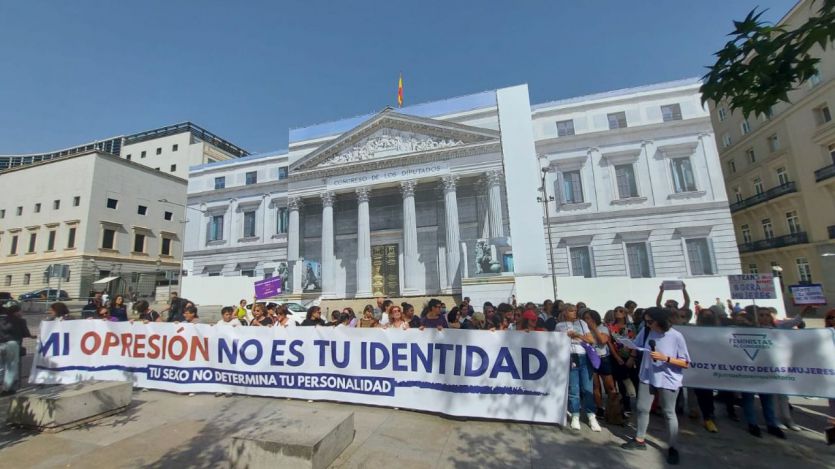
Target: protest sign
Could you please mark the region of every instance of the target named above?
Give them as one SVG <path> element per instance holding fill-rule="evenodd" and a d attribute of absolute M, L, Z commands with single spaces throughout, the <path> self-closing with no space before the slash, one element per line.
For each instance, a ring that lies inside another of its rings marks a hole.
<path fill-rule="evenodd" d="M 664 280 L 662 283 L 662 288 L 666 291 L 677 290 L 681 290 L 685 287 L 683 281 L 679 280 Z"/>
<path fill-rule="evenodd" d="M 254 282 L 255 292 L 255 299 L 261 299 L 272 298 L 281 294 L 283 285 L 280 277 L 274 277 Z"/>
<path fill-rule="evenodd" d="M 822 329 L 784 330 L 760 328 L 744 328 L 677 326 L 678 330 L 684 335 L 691 360 L 689 369 L 684 371 L 684 386 L 695 388 L 727 390 L 746 392 L 811 396 L 835 398 L 835 329 Z"/>
<path fill-rule="evenodd" d="M 190 324 L 108 322 L 91 320 L 42 322 L 38 350 L 33 365 L 30 383 L 72 383 L 91 379 L 132 381 L 139 387 L 181 392 L 220 392 L 317 400 L 327 400 L 422 410 L 460 416 L 565 424 L 570 353 L 568 337 L 564 334 L 454 330 L 385 329 L 334 327 L 239 327 Z"/>
<path fill-rule="evenodd" d="M 777 299 L 776 291 L 772 274 L 743 274 L 741 275 L 728 275 L 728 280 L 732 299 L 737 299 L 753 300 L 760 299 Z"/>
<path fill-rule="evenodd" d="M 822 305 L 827 304 L 827 302 L 823 292 L 822 284 L 806 284 L 804 285 L 790 285 L 789 289 L 792 295 L 794 305 Z"/>

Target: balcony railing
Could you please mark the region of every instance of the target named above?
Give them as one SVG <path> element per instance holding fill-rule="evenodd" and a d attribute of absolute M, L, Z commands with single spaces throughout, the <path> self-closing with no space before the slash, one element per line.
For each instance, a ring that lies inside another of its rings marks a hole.
<path fill-rule="evenodd" d="M 835 239 L 835 225 L 832 225 L 827 227 L 828 235 L 829 239 Z"/>
<path fill-rule="evenodd" d="M 797 233 L 766 239 L 756 241 L 739 245 L 739 252 L 742 253 L 758 251 L 795 245 L 808 243 L 808 237 L 806 232 L 799 232 Z"/>
<path fill-rule="evenodd" d="M 751 207 L 786 194 L 793 193 L 797 191 L 795 182 L 787 182 L 787 183 L 774 187 L 766 191 L 730 205 L 730 211 L 734 212 Z"/>
<path fill-rule="evenodd" d="M 835 163 L 830 165 L 822 168 L 815 171 L 815 176 L 816 182 L 831 178 L 831 177 L 835 176 Z"/>

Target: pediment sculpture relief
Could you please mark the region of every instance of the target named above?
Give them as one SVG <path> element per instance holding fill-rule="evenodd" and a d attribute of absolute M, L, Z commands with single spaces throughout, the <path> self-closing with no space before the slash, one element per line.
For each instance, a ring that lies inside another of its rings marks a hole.
<path fill-rule="evenodd" d="M 435 138 L 430 136 L 416 134 L 402 133 L 395 134 L 386 132 L 369 137 L 360 143 L 348 149 L 342 151 L 317 166 L 324 167 L 348 163 L 352 163 L 387 156 L 424 151 L 464 144 L 461 140 Z"/>

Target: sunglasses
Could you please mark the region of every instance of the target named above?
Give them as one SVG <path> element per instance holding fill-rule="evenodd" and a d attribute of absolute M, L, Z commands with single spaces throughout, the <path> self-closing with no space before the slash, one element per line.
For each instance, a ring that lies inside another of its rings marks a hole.
<path fill-rule="evenodd" d="M 654 320 L 650 319 L 645 319 L 645 321 L 644 322 L 649 325 L 654 324 L 655 322 Z"/>

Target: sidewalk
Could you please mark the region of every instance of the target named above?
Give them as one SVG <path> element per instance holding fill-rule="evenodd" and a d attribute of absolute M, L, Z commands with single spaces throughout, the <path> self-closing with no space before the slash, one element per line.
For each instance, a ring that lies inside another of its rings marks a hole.
<path fill-rule="evenodd" d="M 467 421 L 411 411 L 332 403 L 238 396 L 224 397 L 202 394 L 191 397 L 158 391 L 136 391 L 132 406 L 125 412 L 83 427 L 54 434 L 34 434 L 7 427 L 0 430 L 0 458 L 6 467 L 48 468 L 53 467 L 227 467 L 226 452 L 229 436 L 253 421 L 279 415 L 288 407 L 301 407 L 327 412 L 334 409 L 354 411 L 356 433 L 354 441 L 332 465 L 336 468 L 498 468 L 502 467 L 527 468 L 571 467 L 594 468 L 659 468 L 665 466 L 666 446 L 656 438 L 650 440 L 651 448 L 644 452 L 625 452 L 618 447 L 625 437 L 635 433 L 632 428 L 614 427 L 593 434 L 584 423 L 582 432 L 575 433 L 557 426 L 487 421 Z M 780 440 L 766 435 L 761 440 L 748 435 L 743 424 L 719 417 L 720 434 L 708 434 L 696 421 L 680 417 L 682 467 L 780 467 L 831 468 L 835 459 L 835 447 L 826 447 L 821 431 L 826 400 L 795 399 L 796 419 L 805 430 L 797 433 L 789 431 L 788 440 Z M 663 419 L 653 416 L 649 435 L 656 437 L 665 435 Z M 5 419 L 8 397 L 0 401 L 0 418 Z"/>

